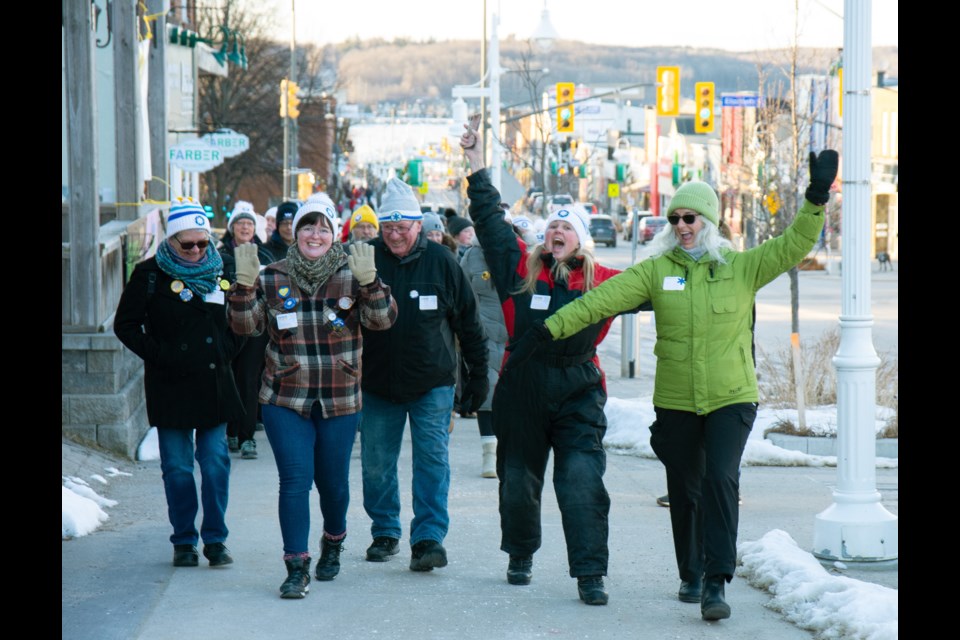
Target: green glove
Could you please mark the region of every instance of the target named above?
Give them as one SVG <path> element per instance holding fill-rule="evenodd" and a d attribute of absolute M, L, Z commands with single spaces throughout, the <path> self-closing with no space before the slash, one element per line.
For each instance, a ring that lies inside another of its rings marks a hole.
<path fill-rule="evenodd" d="M 259 274 L 260 266 L 258 255 L 258 248 L 256 244 L 252 243 L 237 246 L 234 251 L 234 256 L 236 267 L 236 277 L 237 283 L 243 286 L 251 287 L 255 286 L 256 280 Z"/>
<path fill-rule="evenodd" d="M 376 269 L 374 255 L 374 249 L 372 245 L 365 243 L 355 243 L 350 246 L 350 254 L 348 257 L 348 265 L 355 278 L 361 286 L 366 286 L 374 282 L 376 278 Z"/>

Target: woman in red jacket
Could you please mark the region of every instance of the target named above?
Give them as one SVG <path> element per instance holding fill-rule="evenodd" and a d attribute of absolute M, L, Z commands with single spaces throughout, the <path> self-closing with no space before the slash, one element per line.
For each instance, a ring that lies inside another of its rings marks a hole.
<path fill-rule="evenodd" d="M 567 340 L 554 341 L 534 358 L 513 369 L 503 368 L 493 398 L 493 427 L 498 440 L 497 460 L 502 538 L 501 549 L 509 554 L 507 577 L 509 584 L 528 585 L 532 577 L 532 557 L 541 545 L 540 507 L 545 470 L 551 449 L 554 454 L 554 485 L 563 521 L 570 575 L 577 578 L 580 599 L 590 605 L 605 605 L 609 599 L 601 577 L 607 574 L 609 497 L 604 486 L 605 454 L 602 443 L 606 427 L 604 412 L 606 397 L 604 378 L 595 348 L 607 333 L 612 319 L 607 319 Z M 504 221 L 501 197 L 484 170 L 482 150 L 476 146 L 476 131 L 470 127 L 460 140 L 473 172 L 468 178 L 470 214 L 503 307 L 505 323 L 511 343 L 567 303 L 619 272 L 598 264 L 586 246 L 589 236 L 586 213 L 572 206 L 555 211 L 548 219 L 543 243 L 528 250 Z"/>

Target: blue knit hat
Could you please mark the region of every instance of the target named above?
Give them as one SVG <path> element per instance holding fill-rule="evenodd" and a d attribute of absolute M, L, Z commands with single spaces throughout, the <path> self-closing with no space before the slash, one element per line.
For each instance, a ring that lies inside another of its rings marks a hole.
<path fill-rule="evenodd" d="M 209 233 L 211 229 L 206 213 L 201 204 L 193 198 L 180 196 L 174 199 L 167 218 L 167 237 L 171 237 L 182 231 L 191 230 L 203 230 Z"/>

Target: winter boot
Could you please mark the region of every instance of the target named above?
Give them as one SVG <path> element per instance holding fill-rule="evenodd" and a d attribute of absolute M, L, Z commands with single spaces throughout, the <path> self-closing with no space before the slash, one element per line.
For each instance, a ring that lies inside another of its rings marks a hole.
<path fill-rule="evenodd" d="M 532 578 L 532 556 L 522 556 L 510 555 L 507 572 L 507 580 L 509 584 L 516 585 L 529 585 Z"/>
<path fill-rule="evenodd" d="M 332 540 L 323 535 L 321 542 L 321 555 L 317 563 L 315 573 L 315 578 L 319 581 L 329 581 L 334 579 L 338 575 L 340 568 L 340 554 L 343 549 L 342 543 L 345 539 L 345 536 L 337 540 Z"/>
<path fill-rule="evenodd" d="M 303 556 L 284 560 L 287 569 L 288 575 L 286 579 L 280 587 L 281 598 L 288 599 L 303 599 L 309 591 L 310 576 L 309 572 L 311 561 L 310 556 Z"/>
<path fill-rule="evenodd" d="M 725 619 L 729 618 L 731 614 L 730 606 L 725 602 L 725 583 L 726 581 L 724 576 L 710 576 L 705 579 L 702 593 L 701 606 L 701 613 L 704 620 L 711 621 Z"/>
<path fill-rule="evenodd" d="M 579 598 L 585 603 L 589 605 L 607 605 L 609 596 L 604 587 L 603 578 L 600 576 L 580 576 L 578 579 L 578 590 Z"/>
<path fill-rule="evenodd" d="M 483 436 L 481 439 L 483 453 L 482 458 L 482 467 L 481 476 L 485 478 L 497 478 L 496 465 L 496 454 L 497 442 L 495 436 Z"/>

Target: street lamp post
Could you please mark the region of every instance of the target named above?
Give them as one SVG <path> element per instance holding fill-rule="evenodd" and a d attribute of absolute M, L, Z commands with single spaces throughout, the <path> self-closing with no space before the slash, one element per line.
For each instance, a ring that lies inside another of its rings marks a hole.
<path fill-rule="evenodd" d="M 499 57 L 500 51 L 498 35 L 499 16 L 495 13 L 491 17 L 491 31 L 489 47 L 489 66 L 487 77 L 479 81 L 479 85 L 455 86 L 452 91 L 452 98 L 485 98 L 489 100 L 491 136 L 491 158 L 488 164 L 492 184 L 501 191 L 503 156 L 503 148 L 501 130 L 500 77 L 504 71 L 501 67 Z M 549 14 L 545 6 L 542 13 L 541 22 L 533 36 L 541 48 L 547 49 L 556 35 L 549 21 Z M 484 88 L 483 83 L 489 78 L 489 86 Z M 455 127 L 460 124 L 455 122 Z"/>

